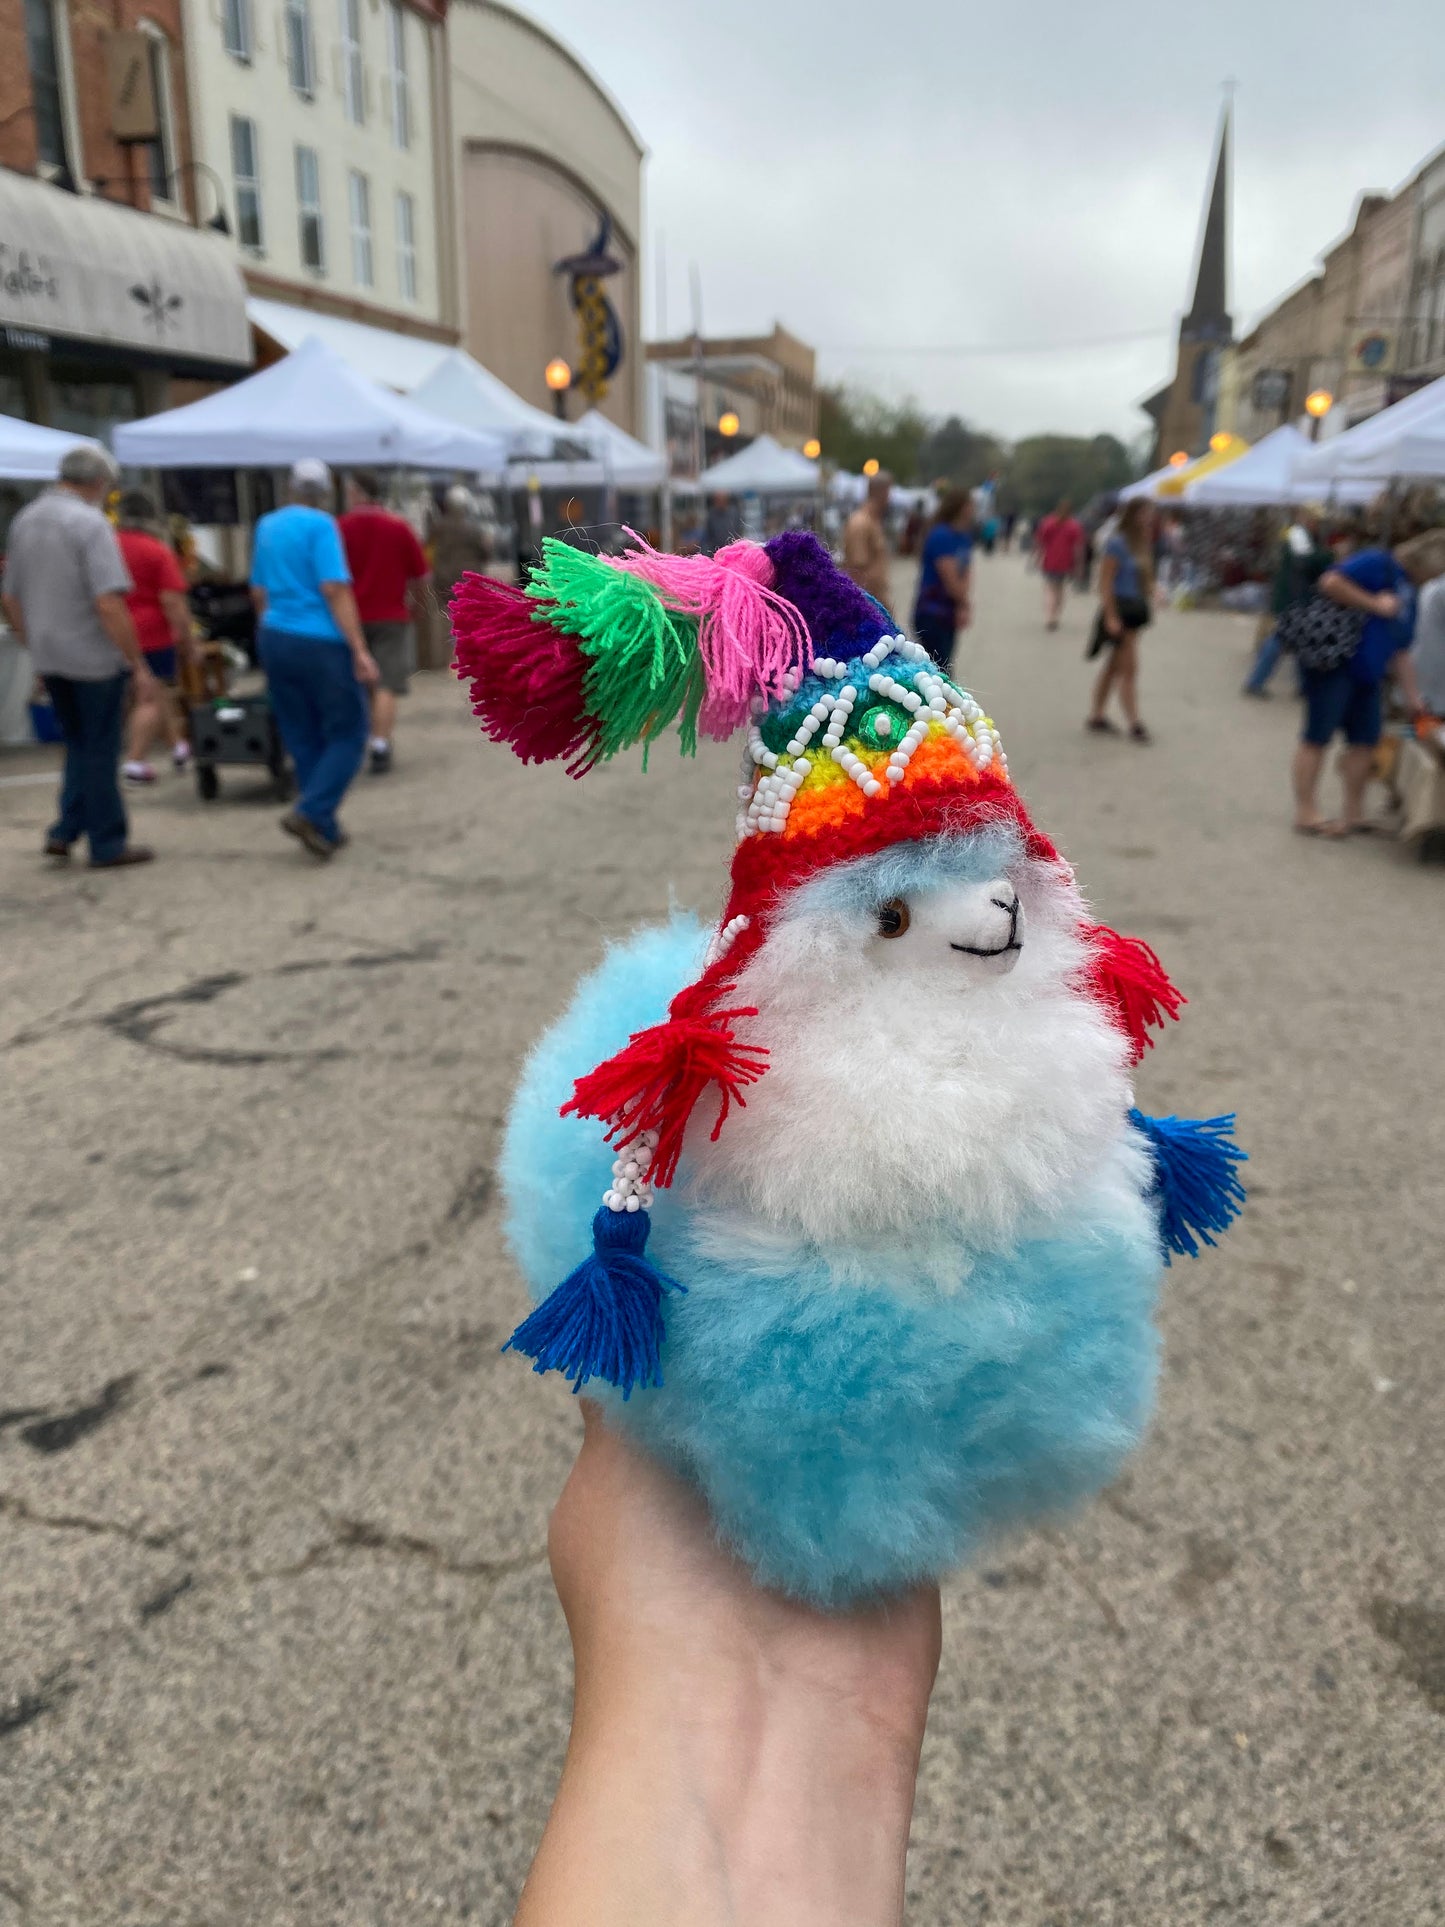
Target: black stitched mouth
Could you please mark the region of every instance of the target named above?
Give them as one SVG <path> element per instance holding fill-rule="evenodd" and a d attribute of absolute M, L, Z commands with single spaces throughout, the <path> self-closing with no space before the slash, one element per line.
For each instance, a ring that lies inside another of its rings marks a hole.
<path fill-rule="evenodd" d="M 989 900 L 996 907 L 1009 910 L 1010 923 L 1008 939 L 1001 945 L 990 948 L 983 948 L 950 943 L 950 948 L 956 952 L 986 959 L 1013 952 L 1021 952 L 1023 945 L 1018 936 L 1018 923 L 1021 906 L 1020 900 L 1016 894 L 1011 904 L 1005 904 L 996 899 Z"/>

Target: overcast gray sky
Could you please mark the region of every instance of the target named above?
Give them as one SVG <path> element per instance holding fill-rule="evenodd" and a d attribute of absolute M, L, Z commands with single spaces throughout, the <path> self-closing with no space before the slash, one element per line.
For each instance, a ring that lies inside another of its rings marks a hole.
<path fill-rule="evenodd" d="M 1309 272 L 1315 255 L 1343 230 L 1361 188 L 1395 188 L 1445 136 L 1445 33 L 1438 1 L 1210 0 L 1208 5 L 936 0 L 722 0 L 519 0 L 582 55 L 617 96 L 648 145 L 646 326 L 656 330 L 658 237 L 665 237 L 668 331 L 688 328 L 688 261 L 698 262 L 709 333 L 766 331 L 776 318 L 820 349 L 824 378 L 845 377 L 1014 437 L 1046 429 L 1135 435 L 1146 424 L 1134 405 L 1172 369 L 1172 336 L 1190 277 L 1223 80 L 1237 80 L 1232 299 L 1238 326 Z M 945 345 L 1014 352 L 946 356 L 908 351 Z M 1154 337 L 1097 347 L 1059 346 L 1152 331 Z"/>

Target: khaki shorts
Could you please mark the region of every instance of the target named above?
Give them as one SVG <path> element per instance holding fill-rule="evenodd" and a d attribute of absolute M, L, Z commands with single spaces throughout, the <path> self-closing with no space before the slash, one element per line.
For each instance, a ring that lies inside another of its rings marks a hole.
<path fill-rule="evenodd" d="M 380 671 L 380 686 L 398 696 L 404 695 L 408 692 L 409 677 L 416 667 L 414 630 L 410 622 L 384 621 L 363 624 L 365 639 Z"/>

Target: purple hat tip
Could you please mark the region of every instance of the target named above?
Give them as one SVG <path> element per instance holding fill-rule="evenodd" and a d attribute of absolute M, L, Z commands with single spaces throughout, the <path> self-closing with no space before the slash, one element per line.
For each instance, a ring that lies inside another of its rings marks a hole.
<path fill-rule="evenodd" d="M 835 563 L 818 537 L 807 530 L 789 530 L 764 544 L 775 573 L 774 589 L 796 607 L 805 619 L 816 654 L 845 659 L 863 654 L 883 636 L 897 632 L 889 612 L 851 580 Z"/>

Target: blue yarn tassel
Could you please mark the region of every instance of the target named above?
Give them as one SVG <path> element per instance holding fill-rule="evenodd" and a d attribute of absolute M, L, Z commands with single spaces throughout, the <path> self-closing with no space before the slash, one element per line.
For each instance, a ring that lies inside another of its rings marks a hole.
<path fill-rule="evenodd" d="M 575 1394 L 594 1376 L 620 1389 L 625 1402 L 634 1386 L 661 1386 L 660 1347 L 666 1332 L 660 1308 L 663 1293 L 687 1289 L 661 1273 L 643 1256 L 651 1225 L 646 1211 L 614 1211 L 604 1205 L 593 1217 L 593 1250 L 516 1330 L 502 1350 L 514 1349 L 534 1359 L 534 1371 L 560 1370 L 570 1378 Z"/>
<path fill-rule="evenodd" d="M 1174 1117 L 1150 1118 L 1132 1108 L 1129 1119 L 1148 1142 L 1155 1164 L 1154 1195 L 1160 1204 L 1160 1226 L 1167 1264 L 1171 1253 L 1198 1257 L 1200 1242 L 1213 1248 L 1216 1234 L 1226 1232 L 1245 1201 L 1246 1192 L 1234 1167 L 1248 1158 L 1229 1136 L 1235 1125 L 1234 1113 L 1202 1121 Z"/>

